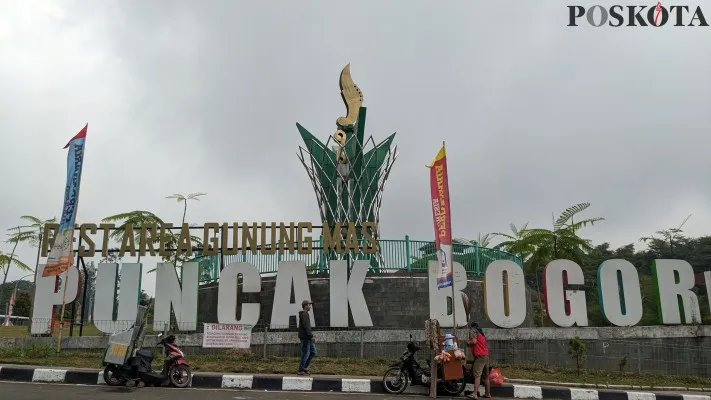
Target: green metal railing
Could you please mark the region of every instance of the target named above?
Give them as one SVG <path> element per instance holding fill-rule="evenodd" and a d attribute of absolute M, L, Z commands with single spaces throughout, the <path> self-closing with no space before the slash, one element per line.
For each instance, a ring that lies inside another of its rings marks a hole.
<path fill-rule="evenodd" d="M 280 255 L 278 251 L 271 255 L 259 253 L 254 254 L 248 251 L 245 255 L 241 252 L 236 255 L 198 256 L 193 260 L 200 263 L 200 282 L 216 281 L 219 277 L 220 267 L 236 261 L 247 262 L 256 266 L 262 274 L 276 273 L 280 261 L 304 261 L 310 272 L 328 272 L 328 261 L 321 249 L 322 245 L 321 239 L 312 241 L 312 245 L 315 249 L 309 254 L 291 254 L 287 251 Z M 411 240 L 408 235 L 404 240 L 379 240 L 379 246 L 382 259 L 382 263 L 370 262 L 376 272 L 386 273 L 399 271 L 418 272 L 427 271 L 428 261 L 436 259 L 434 242 Z M 453 259 L 464 267 L 468 273 L 477 276 L 482 276 L 490 263 L 497 260 L 510 260 L 523 267 L 521 257 L 497 249 L 481 247 L 476 244 L 465 244 L 453 243 Z"/>

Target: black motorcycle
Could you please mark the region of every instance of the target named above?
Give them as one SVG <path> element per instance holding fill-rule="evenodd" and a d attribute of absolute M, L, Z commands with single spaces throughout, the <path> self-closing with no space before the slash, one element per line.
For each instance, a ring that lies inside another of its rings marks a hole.
<path fill-rule="evenodd" d="M 175 335 L 169 335 L 159 341 L 158 346 L 162 347 L 162 352 L 165 358 L 162 371 L 153 371 L 151 365 L 154 358 L 154 353 L 152 349 L 137 349 L 134 356 L 128 358 L 123 365 L 105 363 L 104 380 L 109 386 L 119 386 L 124 385 L 129 381 L 135 381 L 138 388 L 148 384 L 155 386 L 172 386 L 180 388 L 188 387 L 191 381 L 192 376 L 189 365 L 185 362 L 183 353 L 175 344 Z"/>
<path fill-rule="evenodd" d="M 422 368 L 415 358 L 415 353 L 422 349 L 415 344 L 410 334 L 410 340 L 407 345 L 407 349 L 398 360 L 390 365 L 388 370 L 385 374 L 382 381 L 384 388 L 388 393 L 395 394 L 400 394 L 404 392 L 410 384 L 415 385 L 430 386 L 430 377 L 431 363 L 427 359 L 427 370 Z M 437 386 L 447 395 L 452 396 L 456 396 L 463 392 L 466 386 L 465 377 L 459 379 L 446 381 L 442 379 L 438 379 Z"/>

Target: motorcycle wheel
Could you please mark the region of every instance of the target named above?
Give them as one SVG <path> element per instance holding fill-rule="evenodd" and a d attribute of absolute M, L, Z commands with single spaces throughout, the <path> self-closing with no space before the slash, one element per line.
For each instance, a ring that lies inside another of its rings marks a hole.
<path fill-rule="evenodd" d="M 120 377 L 121 373 L 116 365 L 110 364 L 105 367 L 103 374 L 104 381 L 110 386 L 123 386 L 128 381 L 124 378 Z"/>
<path fill-rule="evenodd" d="M 169 370 L 168 374 L 170 382 L 172 385 L 178 388 L 184 388 L 189 386 L 191 381 L 191 372 L 190 368 L 186 365 L 178 364 L 174 364 Z"/>
<path fill-rule="evenodd" d="M 443 380 L 439 382 L 439 386 L 443 392 L 450 396 L 457 396 L 465 390 L 466 386 L 466 381 L 464 377 L 456 380 L 443 381 Z"/>
<path fill-rule="evenodd" d="M 399 367 L 390 368 L 384 375 L 382 382 L 385 391 L 391 394 L 400 394 L 405 391 L 408 385 L 408 377 L 406 373 L 402 371 Z M 389 377 L 395 381 L 394 385 L 390 380 Z"/>

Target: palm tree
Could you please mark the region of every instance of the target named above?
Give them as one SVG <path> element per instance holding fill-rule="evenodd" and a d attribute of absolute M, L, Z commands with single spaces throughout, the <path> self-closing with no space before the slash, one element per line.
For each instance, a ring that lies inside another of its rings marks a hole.
<path fill-rule="evenodd" d="M 187 210 L 187 204 L 188 200 L 194 200 L 199 201 L 198 196 L 202 196 L 207 194 L 198 192 L 196 193 L 192 193 L 186 196 L 182 194 L 174 194 L 165 198 L 172 198 L 177 200 L 177 202 L 184 202 L 184 209 L 181 226 L 185 223 L 185 219 Z"/>
<path fill-rule="evenodd" d="M 12 251 L 9 255 L 5 253 L 0 252 L 3 257 L 0 261 L 0 265 L 4 265 L 4 275 L 2 283 L 4 285 L 6 282 L 11 265 L 14 264 L 22 269 L 28 271 L 32 269 L 25 264 L 15 258 L 16 249 L 19 243 L 23 233 L 21 225 L 16 227 L 10 228 L 9 227 L 8 231 L 18 230 L 15 234 L 9 234 L 10 238 L 5 241 L 8 243 L 14 243 Z"/>
<path fill-rule="evenodd" d="M 472 246 L 473 247 L 478 245 L 480 247 L 488 247 L 493 236 L 492 234 L 488 233 L 484 234 L 478 233 L 477 239 L 455 238 L 453 240 L 453 244 L 455 243 Z"/>
<path fill-rule="evenodd" d="M 11 228 L 10 230 L 17 230 L 10 238 L 8 241 L 15 243 L 25 242 L 29 243 L 32 247 L 37 247 L 37 253 L 35 269 L 38 267 L 40 258 L 42 243 L 42 239 L 43 233 L 47 224 L 52 224 L 56 223 L 56 216 L 50 219 L 44 220 L 34 216 L 26 215 L 19 218 L 29 223 L 29 224 L 15 228 Z M 21 229 L 30 229 L 25 231 Z"/>
<path fill-rule="evenodd" d="M 111 223 L 120 222 L 120 225 L 116 227 L 110 235 L 111 239 L 121 242 L 128 226 L 133 226 L 134 243 L 140 243 L 141 230 L 136 228 L 153 225 L 159 229 L 164 224 L 163 220 L 153 213 L 148 211 L 136 210 L 128 212 L 121 213 L 104 218 L 101 222 L 107 222 Z M 151 238 L 152 243 L 160 243 L 160 231 L 157 231 L 155 237 Z M 140 262 L 141 255 L 139 251 L 138 258 L 138 262 Z"/>

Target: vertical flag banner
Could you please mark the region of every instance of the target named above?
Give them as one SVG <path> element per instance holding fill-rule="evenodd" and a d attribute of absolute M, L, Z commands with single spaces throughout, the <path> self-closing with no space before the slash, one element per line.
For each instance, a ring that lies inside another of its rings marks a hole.
<path fill-rule="evenodd" d="M 14 289 L 9 300 L 8 307 L 6 313 L 4 322 L 3 326 L 12 326 L 11 319 L 11 318 L 13 311 L 15 300 L 15 291 Z"/>
<path fill-rule="evenodd" d="M 78 204 L 78 200 L 84 156 L 85 140 L 88 124 L 71 139 L 63 149 L 69 148 L 67 159 L 67 177 L 62 215 L 54 242 L 49 252 L 45 268 L 42 276 L 57 276 L 63 273 L 67 270 L 74 264 L 73 245 L 73 237 L 75 221 Z"/>
<path fill-rule="evenodd" d="M 453 285 L 452 250 L 451 217 L 445 146 L 443 144 L 432 163 L 428 168 L 430 168 L 430 178 L 431 196 L 435 235 L 437 260 L 439 265 L 438 269 L 437 280 L 438 288 L 445 288 Z"/>

